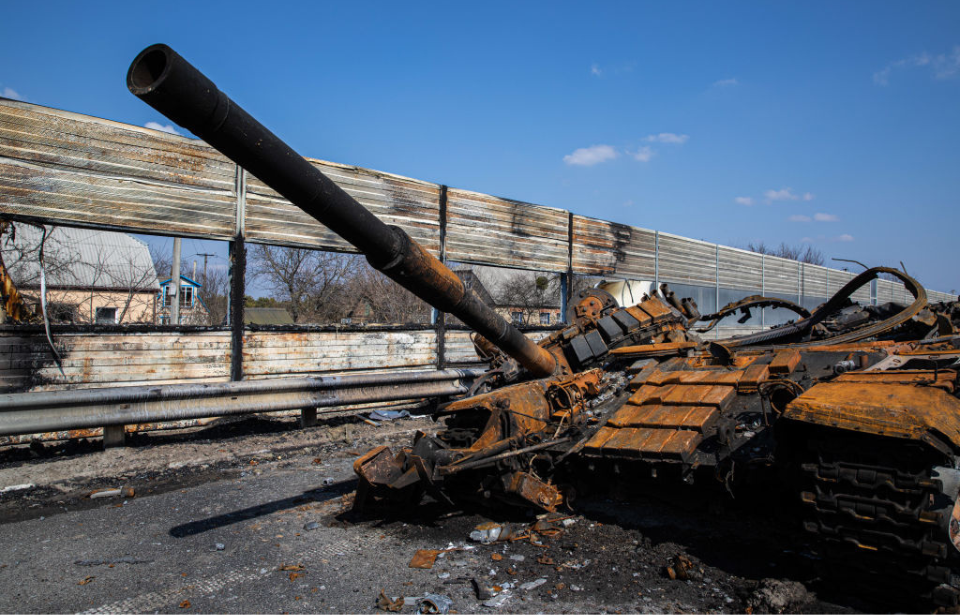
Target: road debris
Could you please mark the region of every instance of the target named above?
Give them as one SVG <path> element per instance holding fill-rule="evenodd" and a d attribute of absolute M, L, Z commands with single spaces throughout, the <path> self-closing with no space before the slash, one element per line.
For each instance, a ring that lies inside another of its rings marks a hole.
<path fill-rule="evenodd" d="M 12 485 L 6 487 L 0 488 L 0 494 L 17 491 L 25 490 L 35 488 L 36 485 L 33 483 L 24 483 L 20 484 Z"/>
<path fill-rule="evenodd" d="M 520 585 L 519 588 L 524 591 L 529 591 L 547 583 L 547 578 L 540 578 L 533 581 L 527 582 Z"/>
<path fill-rule="evenodd" d="M 88 584 L 93 581 L 96 577 L 94 576 L 88 576 L 77 583 L 82 586 Z"/>
<path fill-rule="evenodd" d="M 470 582 L 477 599 L 482 602 L 490 599 L 493 595 L 487 587 L 476 578 L 472 578 Z"/>
<path fill-rule="evenodd" d="M 427 593 L 421 599 L 419 603 L 418 613 L 426 615 L 445 615 L 450 612 L 453 602 L 449 596 L 431 593 Z"/>
<path fill-rule="evenodd" d="M 773 613 L 782 613 L 787 610 L 795 611 L 815 598 L 800 582 L 767 578 L 761 581 L 758 587 L 748 599 L 748 608 L 754 612 Z"/>
<path fill-rule="evenodd" d="M 118 488 L 100 489 L 92 491 L 87 495 L 91 499 L 95 499 L 111 497 L 124 497 L 131 498 L 135 496 L 135 490 L 129 486 L 124 488 Z"/>
<path fill-rule="evenodd" d="M 511 594 L 507 591 L 504 591 L 489 599 L 483 602 L 483 606 L 490 608 L 502 608 L 511 597 Z"/>
<path fill-rule="evenodd" d="M 665 571 L 668 577 L 672 580 L 698 580 L 701 576 L 694 563 L 689 557 L 683 554 L 676 554 L 674 557 L 674 562 L 672 566 L 667 566 Z"/>
<path fill-rule="evenodd" d="M 304 564 L 283 564 L 277 569 L 280 571 L 304 571 Z"/>
<path fill-rule="evenodd" d="M 404 597 L 388 598 L 383 590 L 381 590 L 377 602 L 377 606 L 382 610 L 390 612 L 400 612 L 405 603 Z"/>
<path fill-rule="evenodd" d="M 410 415 L 409 411 L 404 410 L 400 411 L 382 410 L 375 410 L 368 415 L 370 420 L 383 422 L 396 420 L 409 417 Z"/>
<path fill-rule="evenodd" d="M 409 568 L 426 569 L 432 569 L 438 556 L 443 551 L 434 549 L 419 549 L 414 555 L 408 565 Z"/>

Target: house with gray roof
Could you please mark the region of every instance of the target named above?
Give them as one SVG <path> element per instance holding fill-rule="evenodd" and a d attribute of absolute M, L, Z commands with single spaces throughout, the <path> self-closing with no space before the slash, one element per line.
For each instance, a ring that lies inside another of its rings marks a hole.
<path fill-rule="evenodd" d="M 463 282 L 466 287 L 476 292 L 482 301 L 490 306 L 515 324 L 526 325 L 552 325 L 561 322 L 561 312 L 560 279 L 557 274 L 488 266 L 470 265 L 454 267 L 453 271 Z"/>
<path fill-rule="evenodd" d="M 0 253 L 11 277 L 30 308 L 40 311 L 41 262 L 40 258 L 42 245 L 43 269 L 47 290 L 48 313 L 51 321 L 56 323 L 105 324 L 155 323 L 157 318 L 157 299 L 160 289 L 153 261 L 146 243 L 125 233 L 63 227 L 48 228 L 46 233 L 38 227 L 24 223 L 14 223 L 15 232 L 4 235 L 0 241 Z"/>

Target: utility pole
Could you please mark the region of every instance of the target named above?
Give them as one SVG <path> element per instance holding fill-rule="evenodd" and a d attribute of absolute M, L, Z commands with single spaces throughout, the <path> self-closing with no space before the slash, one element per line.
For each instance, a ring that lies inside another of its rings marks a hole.
<path fill-rule="evenodd" d="M 204 259 L 203 272 L 203 276 L 204 284 L 206 284 L 207 276 L 207 265 L 208 257 L 214 257 L 218 255 L 210 253 L 198 253 L 197 256 L 202 256 Z"/>
<path fill-rule="evenodd" d="M 171 303 L 170 312 L 172 324 L 180 325 L 180 307 L 179 303 L 180 291 L 180 271 L 181 249 L 181 238 L 174 238 L 171 283 L 173 287 L 173 294 L 170 298 Z"/>

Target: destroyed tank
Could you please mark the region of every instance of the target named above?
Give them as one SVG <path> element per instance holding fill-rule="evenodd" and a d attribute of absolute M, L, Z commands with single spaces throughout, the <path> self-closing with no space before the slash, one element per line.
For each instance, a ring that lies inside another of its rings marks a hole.
<path fill-rule="evenodd" d="M 485 304 L 446 267 L 398 228 L 384 224 L 217 89 L 215 85 L 165 44 L 141 51 L 127 72 L 128 89 L 169 118 L 194 133 L 356 247 L 374 267 L 438 309 L 455 316 L 475 331 L 475 350 L 490 367 L 466 396 L 439 407 L 436 415 L 443 425 L 435 434 L 419 432 L 410 446 L 395 451 L 380 445 L 357 459 L 354 467 L 359 479 L 355 507 L 415 505 L 426 497 L 451 506 L 512 505 L 550 512 L 571 505 L 578 489 L 605 484 L 615 489 L 649 491 L 669 483 L 733 493 L 765 481 L 786 495 L 781 504 L 796 515 L 800 527 L 818 540 L 828 561 L 846 571 L 861 570 L 873 586 L 950 605 L 957 604 L 960 538 L 960 401 L 957 397 L 957 367 L 960 362 L 960 303 L 929 304 L 924 288 L 906 273 L 891 268 L 868 268 L 813 312 L 783 299 L 753 296 L 729 305 L 714 314 L 701 315 L 694 301 L 678 298 L 664 285 L 624 308 L 602 289 L 583 290 L 572 302 L 565 327 L 535 344 Z M 794 311 L 796 320 L 756 334 L 708 342 L 698 337 L 725 318 L 767 307 Z M 910 305 L 858 306 L 849 297 L 878 276 L 899 278 L 915 299 Z"/>

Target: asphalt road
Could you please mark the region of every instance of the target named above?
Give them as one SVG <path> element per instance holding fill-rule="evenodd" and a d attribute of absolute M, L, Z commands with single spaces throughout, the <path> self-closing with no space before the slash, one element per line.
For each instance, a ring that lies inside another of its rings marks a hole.
<path fill-rule="evenodd" d="M 588 502 L 539 545 L 529 541 L 483 545 L 468 541 L 471 529 L 489 519 L 474 512 L 399 511 L 403 516 L 357 519 L 347 513 L 355 484 L 351 465 L 357 453 L 379 442 L 407 442 L 413 430 L 430 426 L 423 419 L 376 428 L 364 425 L 323 427 L 308 435 L 273 421 L 269 429 L 229 434 L 229 441 L 210 437 L 224 434 L 167 435 L 118 453 L 81 450 L 65 458 L 60 454 L 8 456 L 2 465 L 0 490 L 19 475 L 37 477 L 57 463 L 73 468 L 82 479 L 57 473 L 50 484 L 1 493 L 0 612 L 375 612 L 381 589 L 388 598 L 405 597 L 402 613 L 415 613 L 421 597 L 431 593 L 447 596 L 456 612 L 740 612 L 749 607 L 761 611 L 856 611 L 863 604 L 822 602 L 808 588 L 805 569 L 786 570 L 797 558 L 765 535 L 744 542 L 744 524 L 738 515 L 670 508 L 658 503 Z M 448 549 L 429 570 L 408 567 L 419 549 Z M 97 455 L 114 455 L 111 477 L 93 477 L 81 469 L 99 461 Z M 135 497 L 87 498 L 91 488 L 133 487 Z M 671 579 L 666 569 L 684 559 L 692 564 L 688 579 Z M 513 519 L 525 525 L 536 519 Z"/>

